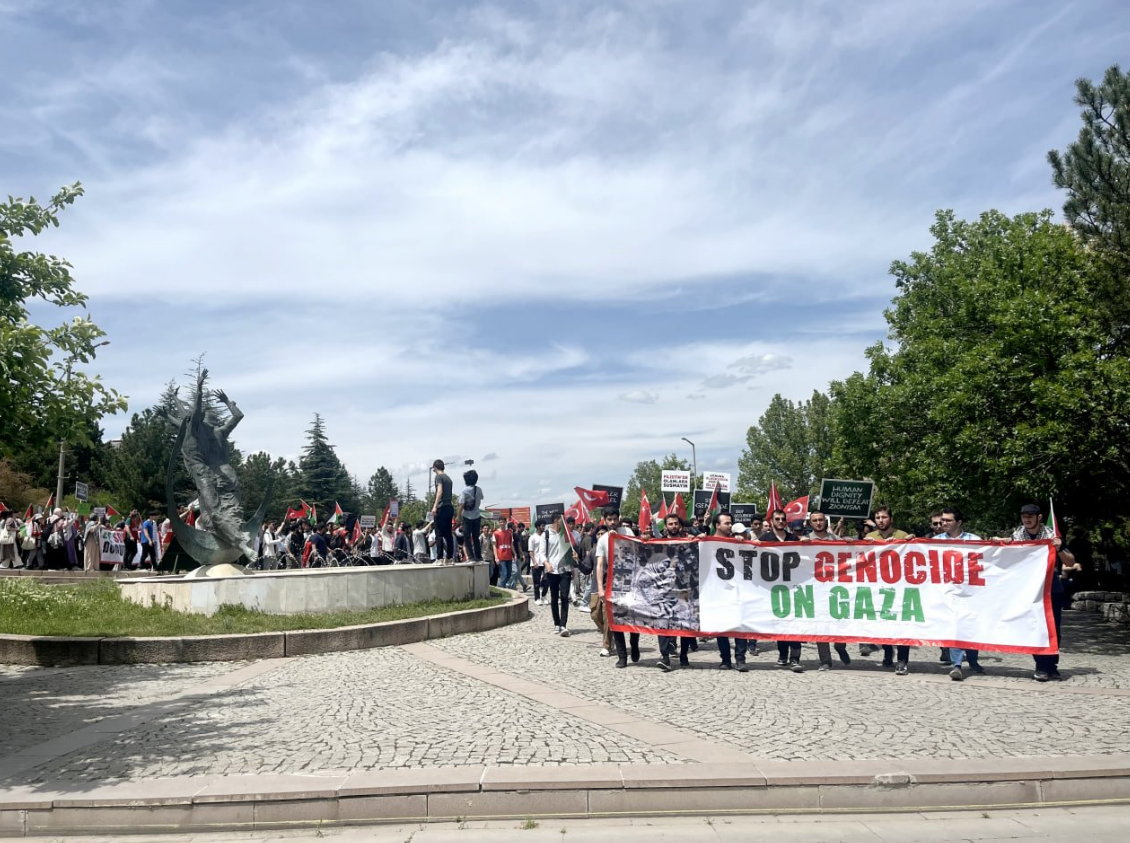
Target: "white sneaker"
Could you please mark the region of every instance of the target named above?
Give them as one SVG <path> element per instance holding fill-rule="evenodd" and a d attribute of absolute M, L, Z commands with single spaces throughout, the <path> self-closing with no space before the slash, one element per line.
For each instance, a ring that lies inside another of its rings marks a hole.
<path fill-rule="evenodd" d="M 610 651 L 606 648 L 602 648 L 599 654 L 602 657 L 608 657 L 611 655 Z"/>
<path fill-rule="evenodd" d="M 560 634 L 561 632 L 561 627 L 555 625 L 554 630 L 554 634 Z"/>
<path fill-rule="evenodd" d="M 565 627 L 561 627 L 559 633 L 561 637 L 569 637 L 571 634 L 569 630 Z"/>

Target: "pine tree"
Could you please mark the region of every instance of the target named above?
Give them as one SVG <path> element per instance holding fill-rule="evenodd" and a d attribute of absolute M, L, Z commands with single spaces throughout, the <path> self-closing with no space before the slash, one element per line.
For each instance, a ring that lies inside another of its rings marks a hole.
<path fill-rule="evenodd" d="M 399 491 L 392 475 L 385 466 L 380 466 L 368 481 L 367 497 L 369 504 L 376 515 L 380 515 L 391 498 L 398 497 Z"/>
<path fill-rule="evenodd" d="M 407 475 L 400 499 L 403 504 L 412 503 L 418 499 L 412 486 L 410 476 Z"/>
<path fill-rule="evenodd" d="M 351 485 L 348 473 L 328 441 L 321 415 L 316 413 L 311 427 L 307 432 L 308 441 L 303 451 L 299 464 L 301 475 L 301 498 L 317 507 L 320 519 L 332 513 L 336 501 L 350 499 Z"/>

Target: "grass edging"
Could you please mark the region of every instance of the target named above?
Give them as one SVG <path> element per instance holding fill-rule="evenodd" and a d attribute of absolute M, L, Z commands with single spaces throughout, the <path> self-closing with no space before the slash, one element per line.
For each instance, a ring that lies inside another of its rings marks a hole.
<path fill-rule="evenodd" d="M 528 620 L 528 598 L 523 594 L 507 591 L 512 599 L 499 605 L 407 619 L 326 629 L 312 629 L 257 633 L 156 637 L 77 637 L 0 634 L 0 663 L 49 666 L 225 661 L 283 657 L 401 645 L 472 632 L 483 631 Z"/>

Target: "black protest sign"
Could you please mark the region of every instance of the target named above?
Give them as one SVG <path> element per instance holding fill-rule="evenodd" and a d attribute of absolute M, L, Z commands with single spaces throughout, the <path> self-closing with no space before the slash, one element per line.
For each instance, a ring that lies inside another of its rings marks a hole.
<path fill-rule="evenodd" d="M 593 491 L 602 491 L 608 493 L 609 499 L 609 504 L 619 510 L 621 507 L 623 492 L 623 487 L 595 484 L 591 487 Z"/>
<path fill-rule="evenodd" d="M 693 517 L 704 517 L 708 506 L 714 493 L 713 491 L 701 490 L 694 490 L 693 507 Z M 725 492 L 718 492 L 718 499 L 720 508 L 724 510 L 730 508 L 731 493 Z"/>
<path fill-rule="evenodd" d="M 760 513 L 755 503 L 731 503 L 729 509 L 733 517 L 734 523 L 739 523 L 744 524 L 747 528 L 751 527 L 755 516 L 760 518 Z"/>
<path fill-rule="evenodd" d="M 871 481 L 863 481 L 832 479 L 823 479 L 821 485 L 820 504 L 819 511 L 827 515 L 854 518 L 866 518 L 870 513 L 875 484 Z"/>
<path fill-rule="evenodd" d="M 551 504 L 536 505 L 535 510 L 535 515 L 538 520 L 543 520 L 548 524 L 550 520 L 556 516 L 564 516 L 565 507 L 563 503 L 553 503 Z"/>

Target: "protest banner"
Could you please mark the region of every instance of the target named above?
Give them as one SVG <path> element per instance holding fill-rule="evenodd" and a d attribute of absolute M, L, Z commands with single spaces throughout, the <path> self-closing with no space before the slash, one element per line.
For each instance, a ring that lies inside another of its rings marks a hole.
<path fill-rule="evenodd" d="M 535 505 L 536 519 L 543 520 L 547 523 L 556 515 L 564 515 L 565 507 L 563 503 L 555 503 L 551 504 Z"/>
<path fill-rule="evenodd" d="M 717 484 L 720 492 L 730 493 L 731 474 L 723 472 L 703 472 L 703 488 L 708 491 L 712 491 Z"/>
<path fill-rule="evenodd" d="M 119 565 L 125 561 L 125 533 L 121 530 L 99 530 L 100 558 L 100 563 L 104 565 Z"/>
<path fill-rule="evenodd" d="M 518 507 L 492 506 L 485 509 L 509 521 L 519 522 L 524 524 L 528 527 L 532 524 L 531 511 L 531 507 Z"/>
<path fill-rule="evenodd" d="M 703 517 L 713 495 L 713 491 L 704 490 L 695 490 L 693 498 L 693 517 Z M 722 510 L 726 510 L 730 508 L 731 493 L 720 490 L 718 494 L 719 504 Z"/>
<path fill-rule="evenodd" d="M 593 484 L 591 488 L 595 491 L 603 491 L 609 494 L 609 505 L 615 507 L 618 511 L 621 507 L 623 492 L 623 487 L 597 484 Z"/>
<path fill-rule="evenodd" d="M 89 488 L 87 483 L 79 481 L 76 481 L 75 486 L 75 496 L 77 501 L 83 502 L 88 501 L 89 492 Z"/>
<path fill-rule="evenodd" d="M 754 516 L 761 516 L 756 503 L 730 503 L 729 509 L 733 517 L 734 523 L 741 523 L 748 528 L 751 527 Z"/>
<path fill-rule="evenodd" d="M 1019 653 L 1050 654 L 1057 651 L 1049 593 L 1056 555 L 1051 542 L 990 543 L 919 540 L 891 543 L 861 542 L 806 542 L 753 544 L 734 539 L 712 538 L 646 541 L 614 534 L 611 538 L 609 573 L 604 586 L 614 630 L 681 636 L 718 636 L 813 642 L 865 642 L 915 646 L 961 647 Z"/>
<path fill-rule="evenodd" d="M 865 518 L 870 514 L 874 488 L 873 481 L 863 481 L 832 479 L 823 479 L 821 483 L 820 510 L 824 515 L 854 518 Z"/>
<path fill-rule="evenodd" d="M 691 491 L 691 471 L 669 470 L 663 470 L 661 473 L 661 491 L 666 492 L 678 492 L 687 493 Z"/>
<path fill-rule="evenodd" d="M 363 529 L 371 529 L 376 527 L 376 515 L 361 515 L 359 519 L 360 525 Z"/>
<path fill-rule="evenodd" d="M 91 516 L 93 519 L 100 520 L 106 516 L 107 512 L 105 507 L 93 507 Z"/>
<path fill-rule="evenodd" d="M 389 516 L 391 519 L 395 519 L 399 517 L 400 508 L 399 505 L 399 500 L 395 498 L 391 498 L 387 504 Z"/>

